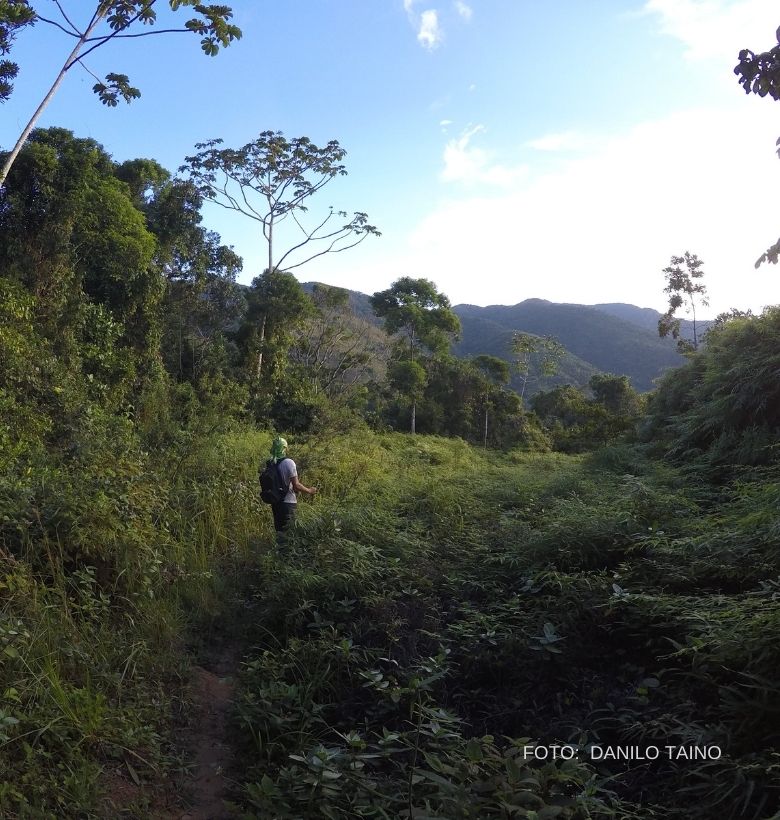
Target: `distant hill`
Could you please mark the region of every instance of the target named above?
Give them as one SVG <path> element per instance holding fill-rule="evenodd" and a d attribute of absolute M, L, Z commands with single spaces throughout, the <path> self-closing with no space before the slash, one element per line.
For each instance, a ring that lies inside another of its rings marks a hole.
<path fill-rule="evenodd" d="M 683 364 L 685 360 L 676 350 L 673 340 L 658 338 L 657 331 L 658 311 L 626 304 L 612 304 L 592 306 L 551 302 L 539 299 L 530 299 L 513 306 L 492 306 L 456 305 L 453 309 L 462 322 L 462 339 L 453 346 L 453 354 L 464 357 L 488 354 L 511 360 L 510 345 L 513 331 L 554 336 L 568 350 L 555 377 L 532 379 L 527 388 L 528 394 L 566 383 L 585 387 L 593 373 L 604 372 L 627 375 L 636 389 L 644 391 L 654 388 L 653 381 L 666 370 Z M 372 312 L 368 295 L 349 290 L 350 307 L 361 318 L 381 327 L 381 322 Z M 303 287 L 309 292 L 315 283 L 304 283 Z M 515 378 L 512 385 L 517 388 L 520 382 Z"/>
<path fill-rule="evenodd" d="M 464 325 L 463 340 L 454 348 L 457 355 L 475 355 L 481 352 L 492 352 L 481 349 L 488 343 L 494 347 L 494 355 L 509 356 L 508 340 L 503 354 L 498 352 L 500 343 L 498 327 L 508 331 L 518 330 L 538 335 L 555 336 L 568 351 L 598 371 L 628 376 L 636 389 L 643 391 L 652 389 L 654 380 L 665 370 L 682 364 L 685 360 L 676 350 L 673 341 L 658 338 L 657 334 L 638 325 L 597 308 L 583 305 L 554 303 L 539 299 L 530 299 L 513 306 L 487 306 L 459 305 L 454 308 Z M 477 326 L 472 320 L 483 320 Z"/>
<path fill-rule="evenodd" d="M 658 322 L 662 314 L 654 309 L 646 308 L 640 308 L 630 304 L 620 303 L 607 303 L 594 305 L 598 309 L 657 334 Z M 684 338 L 693 339 L 693 321 L 686 319 L 681 319 L 681 333 Z M 713 320 L 697 320 L 697 335 L 701 338 L 702 334 L 713 324 Z"/>
<path fill-rule="evenodd" d="M 452 348 L 455 355 L 465 357 L 488 354 L 511 361 L 510 347 L 513 331 L 495 321 L 477 316 L 461 315 L 462 339 Z M 525 392 L 525 396 L 531 396 L 540 390 L 548 390 L 564 384 L 572 384 L 578 386 L 586 386 L 592 375 L 599 372 L 599 368 L 568 351 L 560 362 L 556 376 L 541 376 L 533 365 Z M 522 387 L 522 381 L 518 376 L 514 376 L 509 385 L 519 392 Z M 459 314 L 461 306 L 457 306 L 454 311 Z"/>

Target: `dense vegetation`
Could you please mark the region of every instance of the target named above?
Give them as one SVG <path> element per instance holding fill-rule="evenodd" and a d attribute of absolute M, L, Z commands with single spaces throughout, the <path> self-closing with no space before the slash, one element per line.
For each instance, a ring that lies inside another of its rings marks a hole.
<path fill-rule="evenodd" d="M 777 468 L 772 468 L 718 489 L 649 458 L 643 447 L 616 445 L 587 457 L 483 454 L 453 441 L 355 433 L 345 439 L 303 445 L 312 473 L 331 482 L 323 502 L 309 507 L 288 550 L 264 554 L 250 584 L 252 649 L 245 660 L 237 718 L 245 734 L 245 796 L 256 817 L 410 816 L 410 811 L 432 817 L 768 817 L 780 808 L 780 778 L 777 766 L 777 649 L 771 637 L 778 625 Z M 591 746 L 663 750 L 657 762 L 600 760 Z M 532 749 L 570 743 L 580 752 L 573 760 L 536 759 Z M 693 748 L 710 750 L 710 759 L 691 760 Z"/>
<path fill-rule="evenodd" d="M 98 144 L 58 128 L 34 132 L 0 192 L 0 813 L 8 817 L 160 816 L 158 802 L 188 764 L 175 733 L 189 711 L 185 683 L 194 652 L 217 633 L 243 656 L 235 708 L 235 815 L 251 817 L 768 817 L 779 811 L 777 678 L 780 384 L 780 311 L 722 317 L 682 368 L 670 372 L 649 399 L 638 395 L 625 375 L 591 374 L 587 392 L 565 384 L 524 404 L 493 357 L 455 358 L 448 351 L 459 325 L 446 297 L 428 280 L 401 280 L 372 300 L 388 334 L 353 313 L 346 292 L 321 286 L 304 290 L 290 273 L 269 267 L 245 290 L 234 283 L 242 261 L 201 223 L 202 191 L 146 158 L 116 164 Z M 286 432 L 305 481 L 320 488 L 283 550 L 273 545 L 270 516 L 257 497 L 257 472 L 275 432 Z M 598 760 L 592 749 L 616 746 L 719 749 L 709 759 Z M 538 758 L 552 743 L 577 746 L 572 760 Z M 117 798 L 126 783 L 135 784 L 132 801 Z"/>

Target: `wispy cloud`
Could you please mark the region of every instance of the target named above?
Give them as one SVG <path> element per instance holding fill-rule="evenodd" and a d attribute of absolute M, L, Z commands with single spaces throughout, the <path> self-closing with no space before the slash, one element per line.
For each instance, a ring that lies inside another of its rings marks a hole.
<path fill-rule="evenodd" d="M 526 166 L 509 166 L 493 163 L 488 152 L 471 144 L 473 137 L 485 132 L 484 126 L 478 124 L 467 128 L 459 136 L 448 141 L 443 153 L 444 167 L 440 175 L 441 181 L 507 187 L 516 182 L 527 174 L 528 170 Z"/>
<path fill-rule="evenodd" d="M 582 135 L 574 131 L 568 131 L 564 132 L 549 134 L 530 141 L 526 145 L 535 150 L 549 152 L 567 151 L 578 150 L 584 147 L 586 141 Z"/>
<path fill-rule="evenodd" d="M 774 45 L 773 33 L 777 24 L 777 0 L 647 0 L 642 12 L 659 17 L 660 31 L 681 41 L 686 47 L 686 58 L 694 60 L 714 58 L 736 62 L 738 52 L 742 47 L 761 51 Z"/>
<path fill-rule="evenodd" d="M 403 270 L 407 275 L 432 277 L 454 303 L 513 304 L 530 297 L 587 304 L 622 301 L 664 310 L 663 273 L 671 256 L 689 250 L 704 260 L 712 316 L 731 307 L 756 309 L 778 299 L 777 271 L 771 265 L 755 271 L 752 263 L 780 232 L 774 195 L 780 182 L 780 164 L 771 149 L 777 136 L 777 117 L 771 106 L 750 106 L 749 128 L 735 108 L 690 110 L 645 123 L 589 145 L 574 158 L 561 155 L 505 187 L 450 188 L 449 197 L 439 200 L 409 235 L 405 245 L 390 253 L 379 243 L 363 252 L 370 256 L 333 262 L 332 282 L 367 292 L 384 288 Z M 482 126 L 473 126 L 448 145 L 448 175 L 453 179 L 483 182 L 499 168 L 469 142 L 487 136 Z"/>
<path fill-rule="evenodd" d="M 733 307 L 760 307 L 750 295 L 750 281 L 776 275 L 775 270 L 753 271 L 753 260 L 777 237 L 779 225 L 772 197 L 780 180 L 780 163 L 771 151 L 777 131 L 776 116 L 770 107 L 756 106 L 749 130 L 731 110 L 692 110 L 640 125 L 591 147 L 580 157 L 562 160 L 547 172 L 530 174 L 499 190 L 481 186 L 478 193 L 454 198 L 433 210 L 412 235 L 405 270 L 439 271 L 452 301 L 474 301 L 473 270 L 496 271 L 482 282 L 486 301 L 511 304 L 532 296 L 572 302 L 631 301 L 641 305 L 663 307 L 662 270 L 671 256 L 690 249 L 704 260 L 713 313 Z M 447 177 L 483 182 L 501 178 L 499 168 L 468 143 L 484 130 L 476 125 L 447 146 Z M 751 208 L 740 207 L 750 189 Z"/>
<path fill-rule="evenodd" d="M 434 50 L 444 41 L 444 32 L 441 20 L 441 12 L 434 7 L 420 11 L 418 8 L 423 0 L 403 0 L 403 6 L 410 24 L 416 32 L 417 41 L 427 50 Z M 470 21 L 473 15 L 472 8 L 463 0 L 454 0 L 452 7 L 460 19 L 466 22 Z"/>
<path fill-rule="evenodd" d="M 467 22 L 471 20 L 473 13 L 472 8 L 466 3 L 461 0 L 456 0 L 454 4 L 456 10 L 458 14 L 461 18 Z"/>

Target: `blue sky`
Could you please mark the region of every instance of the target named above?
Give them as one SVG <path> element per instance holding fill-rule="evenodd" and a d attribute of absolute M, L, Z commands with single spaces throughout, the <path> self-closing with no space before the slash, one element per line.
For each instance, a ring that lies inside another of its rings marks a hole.
<path fill-rule="evenodd" d="M 195 36 L 173 34 L 115 43 L 89 56 L 89 69 L 101 76 L 110 71 L 128 74 L 144 95 L 130 105 L 107 110 L 92 94 L 93 77 L 78 68 L 71 72 L 39 124 L 62 126 L 99 141 L 116 160 L 150 156 L 174 171 L 199 141 L 221 136 L 228 146 L 241 146 L 264 130 L 282 130 L 287 137 L 306 135 L 319 145 L 336 138 L 347 151 L 348 176 L 334 181 L 310 206 L 365 211 L 383 234 L 349 252 L 321 259 L 295 271 L 301 280 L 319 280 L 371 293 L 403 275 L 430 277 L 455 303 L 512 304 L 531 297 L 582 303 L 621 301 L 664 309 L 662 268 L 687 249 L 703 258 L 713 312 L 780 302 L 780 271 L 773 265 L 754 270 L 754 259 L 780 235 L 780 210 L 775 206 L 780 164 L 773 147 L 780 132 L 780 105 L 742 93 L 732 72 L 739 48 L 768 49 L 780 19 L 776 0 L 559 0 L 555 4 L 528 0 L 233 0 L 230 4 L 245 36 L 213 59 L 201 54 Z M 10 147 L 70 49 L 66 35 L 41 24 L 20 34 L 12 54 L 22 67 L 13 96 L 0 110 L 0 146 Z M 262 270 L 266 250 L 253 222 L 211 206 L 204 220 L 243 256 L 246 283 Z M 82 22 L 92 2 L 60 0 L 75 21 Z M 34 0 L 32 6 L 50 17 L 57 11 L 52 0 Z"/>

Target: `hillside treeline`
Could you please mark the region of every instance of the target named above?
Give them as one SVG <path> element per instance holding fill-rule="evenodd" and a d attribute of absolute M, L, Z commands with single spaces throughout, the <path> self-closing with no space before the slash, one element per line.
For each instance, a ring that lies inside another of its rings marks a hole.
<path fill-rule="evenodd" d="M 459 360 L 448 352 L 459 331 L 456 316 L 445 344 L 421 345 L 416 361 L 423 370 L 413 385 L 400 365 L 407 356 L 401 333 L 386 334 L 349 309 L 348 293 L 321 285 L 305 293 L 293 276 L 280 270 L 262 272 L 247 289 L 235 283 L 243 261 L 201 222 L 202 195 L 192 182 L 175 178 L 152 159 L 114 163 L 99 145 L 59 128 L 35 131 L 3 189 L 0 234 L 4 310 L 18 331 L 27 322 L 24 347 L 10 347 L 6 358 L 9 375 L 23 362 L 37 361 L 40 369 L 15 376 L 14 414 L 33 426 L 43 421 L 28 405 L 34 395 L 47 394 L 39 410 L 51 421 L 50 440 L 64 437 L 85 406 L 128 418 L 157 445 L 169 442 L 197 408 L 223 418 L 246 418 L 265 426 L 297 432 L 309 431 L 340 416 L 362 418 L 378 429 L 408 429 L 411 406 L 415 407 L 417 432 L 460 436 L 468 441 L 506 448 L 523 445 L 535 448 L 553 445 L 545 429 L 572 416 L 570 404 L 547 396 L 542 414 L 551 424 L 542 424 L 506 385 L 512 373 L 499 377 L 476 358 Z M 625 379 L 591 391 L 592 408 L 580 402 L 576 424 L 589 426 L 585 444 L 606 440 L 629 420 L 624 411 L 639 406 Z M 625 399 L 603 398 L 609 392 L 625 392 Z"/>
<path fill-rule="evenodd" d="M 383 333 L 350 311 L 346 292 L 321 286 L 308 293 L 285 271 L 266 270 L 247 289 L 235 284 L 242 260 L 202 223 L 200 193 L 150 159 L 115 163 L 97 143 L 56 128 L 34 132 L 0 192 L 0 814 L 11 817 L 117 816 L 110 801 L 112 777 L 145 784 L 136 796 L 138 814 L 150 813 L 178 754 L 170 742 L 186 674 L 185 635 L 194 635 L 246 593 L 258 603 L 258 625 L 283 641 L 250 672 L 243 726 L 261 744 L 257 692 L 295 699 L 296 721 L 323 698 L 346 710 L 296 727 L 298 747 L 287 737 L 259 754 L 245 797 L 284 816 L 339 816 L 345 794 L 334 792 L 332 814 L 315 814 L 323 778 L 315 772 L 313 790 L 283 792 L 299 774 L 283 766 L 288 753 L 305 757 L 337 725 L 361 765 L 371 767 L 382 725 L 401 739 L 387 740 L 386 781 L 357 778 L 361 812 L 407 783 L 386 814 L 423 809 L 430 787 L 415 804 L 416 769 L 427 760 L 427 785 L 453 776 L 429 761 L 471 761 L 479 783 L 492 782 L 504 754 L 499 728 L 476 700 L 519 714 L 538 737 L 544 728 L 508 691 L 534 688 L 509 661 L 516 649 L 514 595 L 526 584 L 548 609 L 524 640 L 539 688 L 556 672 L 559 627 L 556 613 L 575 599 L 610 615 L 576 623 L 578 644 L 595 648 L 610 624 L 618 624 L 625 640 L 644 642 L 617 672 L 636 688 L 644 678 L 660 681 L 661 634 L 684 603 L 687 643 L 663 648 L 691 661 L 691 674 L 672 663 L 669 725 L 698 720 L 689 707 L 694 676 L 710 675 L 702 721 L 732 726 L 743 756 L 758 755 L 756 767 L 770 766 L 774 651 L 758 637 L 775 616 L 777 565 L 769 547 L 777 532 L 776 497 L 780 396 L 780 311 L 721 322 L 683 368 L 670 372 L 648 398 L 637 395 L 622 375 L 597 374 L 586 393 L 566 385 L 536 396 L 526 407 L 490 358 L 456 359 L 438 335 Z M 290 433 L 302 449 L 300 464 L 322 488 L 322 506 L 306 508 L 293 557 L 273 554 L 270 519 L 257 496 L 257 472 L 274 432 Z M 594 800 L 569 800 L 555 816 L 605 816 L 630 790 L 603 790 L 588 768 L 544 777 L 544 806 L 588 788 Z M 539 708 L 555 738 L 586 724 L 587 713 L 573 689 Z M 627 575 L 660 595 L 696 595 L 691 601 L 627 599 L 586 574 L 624 586 L 617 574 L 636 550 L 651 557 Z M 735 604 L 748 656 L 716 654 L 730 615 L 725 604 L 710 612 L 710 596 L 743 595 Z M 752 777 L 741 759 L 730 761 L 730 783 L 755 782 L 743 803 L 759 812 L 776 803 L 776 786 Z M 335 651 L 344 655 L 308 700 L 288 688 L 308 649 L 308 662 L 328 666 Z M 595 478 L 578 478 L 579 455 L 619 440 L 628 442 L 591 456 L 611 477 L 605 519 Z M 603 711 L 615 707 L 616 688 L 593 675 L 590 704 L 616 738 L 623 729 Z M 493 804 L 474 802 L 471 816 L 524 816 L 501 805 L 520 787 L 512 774 Z M 746 670 L 740 680 L 696 667 L 695 646 L 712 648 L 714 664 Z M 447 675 L 448 648 L 464 674 L 454 699 L 438 688 Z M 413 420 L 418 433 L 463 439 L 438 445 L 394 435 Z M 349 736 L 364 705 L 376 721 L 370 739 Z M 690 515 L 700 515 L 718 553 L 714 569 Z M 531 480 L 523 458 L 552 477 L 532 492 L 520 488 Z M 668 793 L 685 772 L 674 770 L 653 799 L 668 808 Z M 725 816 L 740 817 L 731 792 L 718 795 Z M 502 464 L 500 493 L 485 478 L 493 460 Z M 386 702 L 382 683 L 392 671 L 400 699 Z M 301 648 L 304 636 L 325 640 L 332 625 L 335 644 Z M 384 600 L 380 594 L 387 566 L 399 564 Z M 441 812 L 459 804 L 458 793 L 439 794 Z M 691 625 L 698 619 L 723 625 L 701 636 Z M 317 551 L 321 564 L 306 575 L 307 551 Z M 484 669 L 503 668 L 497 691 Z M 582 652 L 566 674 L 580 680 Z M 555 573 L 587 573 L 569 582 Z M 519 716 L 510 731 L 522 737 Z"/>

